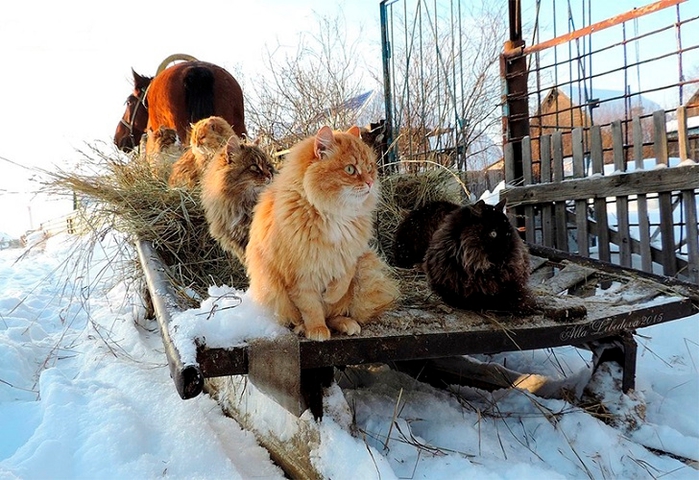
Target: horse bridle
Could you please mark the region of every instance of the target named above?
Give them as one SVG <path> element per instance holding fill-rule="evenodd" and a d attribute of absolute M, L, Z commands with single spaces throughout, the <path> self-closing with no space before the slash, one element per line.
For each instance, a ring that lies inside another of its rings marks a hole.
<path fill-rule="evenodd" d="M 137 103 L 131 114 L 130 122 L 125 121 L 123 117 L 120 119 L 120 123 L 128 129 L 129 133 L 129 138 L 132 140 L 133 148 L 135 148 L 137 144 L 133 131 L 133 127 L 138 110 L 141 105 L 142 105 L 144 109 L 147 109 L 145 102 L 145 100 L 148 88 L 142 90 L 139 96 L 135 96 Z"/>

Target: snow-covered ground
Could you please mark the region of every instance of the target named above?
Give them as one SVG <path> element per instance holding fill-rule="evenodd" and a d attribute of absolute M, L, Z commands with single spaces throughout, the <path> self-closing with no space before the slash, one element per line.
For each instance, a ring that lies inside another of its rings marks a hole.
<path fill-rule="evenodd" d="M 143 308 L 129 270 L 113 258 L 134 259 L 132 250 L 117 236 L 109 235 L 94 247 L 85 239 L 59 235 L 25 253 L 19 249 L 0 252 L 0 479 L 87 478 L 283 478 L 283 474 L 251 435 L 222 414 L 217 404 L 206 395 L 184 401 L 179 398 L 169 375 L 161 340 L 154 323 L 143 320 Z M 670 454 L 699 462 L 699 315 L 639 330 L 637 391 L 625 397 L 603 382 L 598 388 L 612 408 L 629 415 L 630 420 L 611 427 L 568 401 L 541 398 L 512 389 L 491 393 L 474 389 L 439 390 L 382 367 L 363 374 L 363 381 L 343 388 L 344 398 L 352 409 L 357 435 L 351 437 L 328 415 L 319 427 L 328 447 L 317 452 L 316 465 L 334 479 L 361 478 L 497 479 L 610 478 L 699 478 L 698 470 Z M 476 357 L 506 363 L 508 368 L 540 373 L 565 382 L 577 394 L 590 378 L 589 355 L 572 347 Z M 240 308 L 222 309 L 215 313 L 250 336 L 245 323 L 264 316 L 243 294 L 220 286 L 211 292 L 237 305 L 234 293 L 243 298 Z"/>

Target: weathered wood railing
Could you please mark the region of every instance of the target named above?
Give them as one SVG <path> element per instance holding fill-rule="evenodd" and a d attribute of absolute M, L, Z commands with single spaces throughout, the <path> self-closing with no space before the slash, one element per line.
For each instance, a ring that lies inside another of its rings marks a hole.
<path fill-rule="evenodd" d="M 559 131 L 538 138 L 540 159 L 532 158 L 532 141 L 528 136 L 523 139 L 523 185 L 508 187 L 500 194 L 508 200 L 508 206 L 519 206 L 523 210 L 527 241 L 585 256 L 594 255 L 601 260 L 614 262 L 626 267 L 633 266 L 645 271 L 653 271 L 653 263 L 660 264 L 664 275 L 681 277 L 699 285 L 699 234 L 697 226 L 697 197 L 699 190 L 699 165 L 683 158 L 680 166 L 669 168 L 665 111 L 658 111 L 652 115 L 654 168 L 644 170 L 644 144 L 640 117 L 635 117 L 631 124 L 633 143 L 625 146 L 622 121 L 613 121 L 609 127 L 611 138 L 614 173 L 605 175 L 602 127 L 594 125 L 588 129 L 575 128 L 570 136 L 572 159 L 564 159 L 563 132 Z M 678 122 L 679 154 L 686 156 L 686 122 Z M 505 147 L 506 172 L 513 172 L 513 147 L 508 143 Z M 650 202 L 657 205 L 658 222 L 651 222 L 649 216 Z M 615 203 L 616 222 L 609 221 L 608 208 Z M 565 160 L 572 160 L 572 175 L 565 177 Z M 634 171 L 627 171 L 627 160 L 633 158 Z M 541 166 L 537 175 L 531 167 L 537 162 Z M 681 219 L 676 218 L 675 208 L 681 208 Z M 660 235 L 660 245 L 654 245 L 653 238 Z M 684 119 L 683 109 L 679 108 L 678 119 Z M 637 212 L 637 221 L 632 221 L 632 212 Z M 506 178 L 510 186 L 515 179 Z M 657 226 L 656 232 L 651 234 L 652 226 Z M 617 251 L 613 252 L 612 245 L 617 245 Z M 634 263 L 633 254 L 639 257 Z M 678 240 L 677 231 L 683 237 Z"/>

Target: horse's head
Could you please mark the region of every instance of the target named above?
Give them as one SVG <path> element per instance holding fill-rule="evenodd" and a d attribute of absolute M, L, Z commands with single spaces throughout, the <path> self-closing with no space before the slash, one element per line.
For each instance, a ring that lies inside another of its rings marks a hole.
<path fill-rule="evenodd" d="M 117 127 L 114 138 L 115 145 L 122 151 L 128 152 L 134 149 L 140 142 L 142 136 L 146 130 L 148 119 L 148 113 L 146 103 L 146 93 L 152 79 L 152 77 L 146 77 L 139 74 L 132 70 L 134 85 L 134 89 L 131 95 L 128 96 L 126 102 L 126 109 Z"/>

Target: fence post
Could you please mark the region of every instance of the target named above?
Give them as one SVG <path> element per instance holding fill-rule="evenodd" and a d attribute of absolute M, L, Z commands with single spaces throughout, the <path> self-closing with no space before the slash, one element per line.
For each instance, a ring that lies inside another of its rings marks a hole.
<path fill-rule="evenodd" d="M 675 245 L 674 234 L 672 196 L 671 192 L 658 193 L 660 212 L 660 221 L 662 254 L 663 274 L 670 276 L 674 276 L 677 272 L 677 263 L 675 255 Z M 668 150 L 666 130 L 666 119 L 664 110 L 660 110 L 653 113 L 654 135 L 654 143 L 656 159 L 656 164 L 668 166 Z"/>
<path fill-rule="evenodd" d="M 382 169 L 384 174 L 393 173 L 397 172 L 396 157 L 396 149 L 394 145 L 393 104 L 391 89 L 391 78 L 390 74 L 391 58 L 391 45 L 388 37 L 387 0 L 381 0 L 380 5 L 381 39 L 382 45 L 382 55 L 383 73 L 385 116 L 385 136 L 387 148 L 386 153 L 382 161 Z"/>

